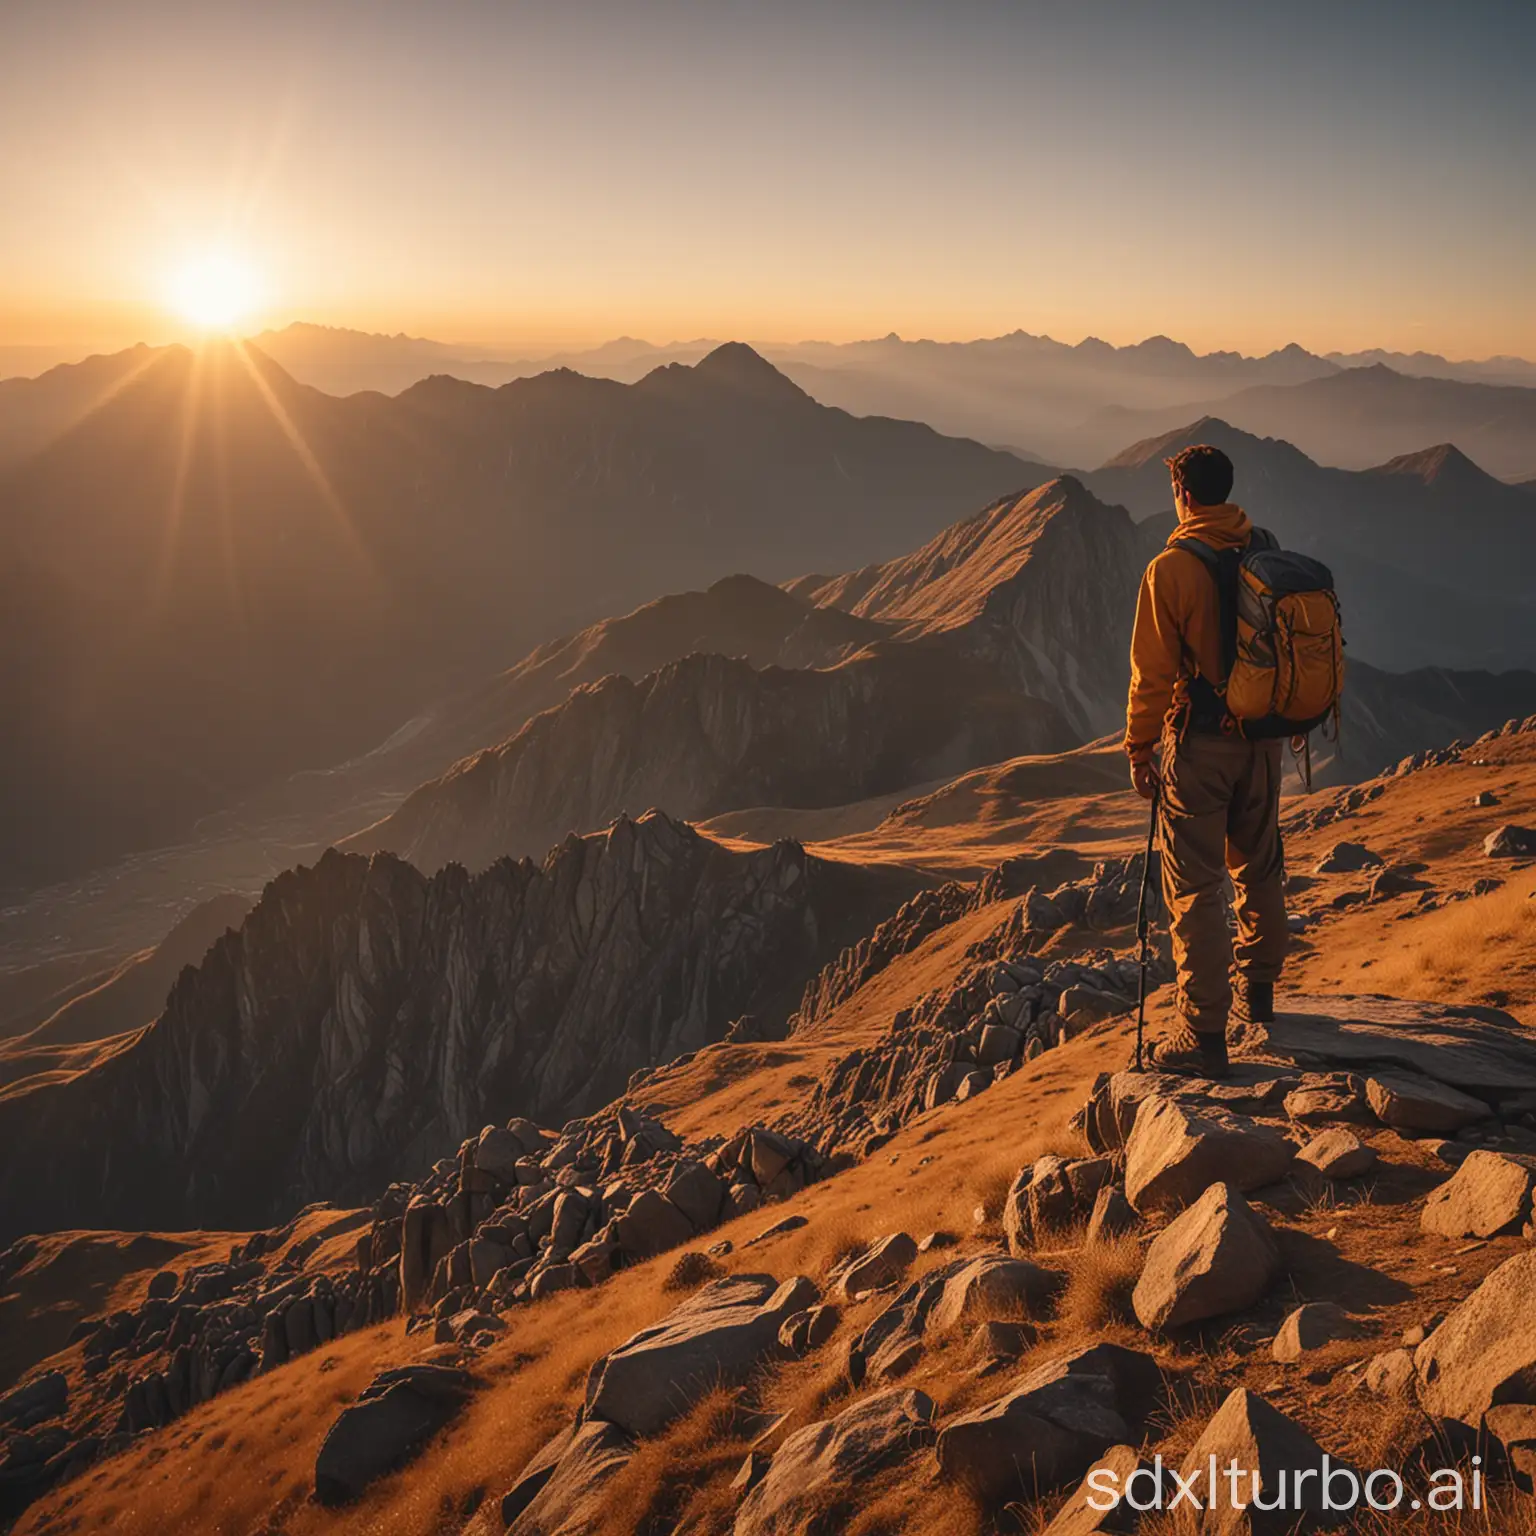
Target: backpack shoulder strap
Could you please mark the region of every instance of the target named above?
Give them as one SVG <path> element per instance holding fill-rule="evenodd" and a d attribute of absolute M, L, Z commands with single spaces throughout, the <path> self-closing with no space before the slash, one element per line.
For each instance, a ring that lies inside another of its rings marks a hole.
<path fill-rule="evenodd" d="M 1217 550 L 1192 535 L 1171 540 L 1169 546 L 1195 555 L 1206 566 L 1216 584 L 1218 599 L 1219 629 L 1221 640 L 1223 677 L 1229 676 L 1237 657 L 1237 590 L 1238 570 L 1243 558 L 1253 546 L 1253 540 L 1242 549 Z M 1262 531 L 1255 529 L 1255 536 Z M 1265 539 L 1273 538 L 1266 533 Z"/>

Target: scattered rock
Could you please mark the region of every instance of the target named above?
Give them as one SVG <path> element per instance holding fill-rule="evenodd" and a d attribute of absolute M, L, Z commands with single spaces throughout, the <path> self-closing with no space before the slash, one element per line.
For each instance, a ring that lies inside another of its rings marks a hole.
<path fill-rule="evenodd" d="M 1059 1272 L 1047 1269 L 1027 1260 L 984 1254 L 963 1264 L 944 1281 L 942 1291 L 931 1313 L 930 1326 L 940 1330 L 990 1317 L 1038 1316 L 1045 1303 L 1059 1291 L 1065 1279 Z"/>
<path fill-rule="evenodd" d="M 24 1430 L 64 1413 L 69 1399 L 69 1380 L 62 1371 L 47 1372 L 0 1395 L 0 1425 L 10 1424 Z"/>
<path fill-rule="evenodd" d="M 1342 840 L 1327 851 L 1314 867 L 1315 874 L 1354 873 L 1369 868 L 1382 866 L 1382 859 L 1363 844 Z"/>
<path fill-rule="evenodd" d="M 856 1505 L 863 1478 L 934 1441 L 934 1403 L 922 1392 L 892 1390 L 863 1399 L 830 1420 L 809 1425 L 790 1435 L 774 1454 L 766 1474 L 739 1505 L 733 1536 L 815 1536 L 837 1524 L 837 1511 Z"/>
<path fill-rule="evenodd" d="M 1297 1155 L 1299 1161 L 1309 1166 L 1328 1180 L 1343 1180 L 1361 1176 L 1375 1167 L 1378 1161 L 1378 1153 L 1351 1132 L 1342 1128 L 1333 1128 L 1321 1132 L 1306 1143 Z"/>
<path fill-rule="evenodd" d="M 1275 1182 L 1288 1173 L 1296 1153 L 1292 1143 L 1272 1129 L 1248 1118 L 1216 1110 L 1197 1113 L 1189 1105 L 1174 1099 L 1154 1097 L 1142 1102 L 1126 1150 L 1126 1196 L 1138 1212 L 1180 1209 L 1194 1202 L 1211 1186 L 1222 1179 L 1244 1192 Z"/>
<path fill-rule="evenodd" d="M 995 1320 L 984 1321 L 976 1327 L 970 1336 L 969 1349 L 973 1358 L 982 1362 L 1017 1359 L 1037 1342 L 1038 1336 L 1036 1329 L 1028 1322 Z"/>
<path fill-rule="evenodd" d="M 1161 1463 L 1143 1460 L 1139 1451 L 1131 1445 L 1115 1445 L 1090 1468 L 1079 1487 L 1068 1498 L 1041 1536 L 1132 1536 L 1140 1517 L 1134 1508 L 1119 1500 L 1109 1509 L 1101 1509 L 1112 1494 L 1128 1494 L 1145 1508 L 1157 1508 L 1161 1474 L 1163 1502 L 1168 1504 L 1177 1493 Z"/>
<path fill-rule="evenodd" d="M 1402 1130 L 1448 1134 L 1490 1114 L 1488 1106 L 1482 1101 L 1447 1084 L 1410 1073 L 1395 1072 L 1374 1074 L 1366 1082 L 1367 1099 L 1372 1111 L 1383 1124 Z"/>
<path fill-rule="evenodd" d="M 1519 1228 L 1532 1216 L 1532 1191 L 1536 1184 L 1536 1156 L 1479 1149 L 1470 1152 L 1454 1175 L 1430 1194 L 1420 1217 L 1423 1230 L 1452 1238 L 1485 1238 Z"/>
<path fill-rule="evenodd" d="M 1352 1330 L 1352 1324 L 1348 1314 L 1337 1304 L 1324 1301 L 1303 1304 L 1288 1315 L 1270 1347 L 1272 1358 L 1281 1363 L 1291 1363 L 1337 1339 L 1348 1335 Z"/>
<path fill-rule="evenodd" d="M 1118 1185 L 1110 1185 L 1100 1190 L 1093 1207 L 1085 1234 L 1085 1243 L 1091 1245 L 1110 1241 L 1136 1229 L 1140 1224 L 1140 1218 Z"/>
<path fill-rule="evenodd" d="M 855 1260 L 844 1274 L 839 1286 L 844 1296 L 852 1297 L 862 1292 L 879 1289 L 901 1278 L 917 1256 L 917 1244 L 907 1233 L 895 1233 L 880 1239 Z"/>
<path fill-rule="evenodd" d="M 834 1305 L 816 1305 L 790 1315 L 781 1325 L 778 1338 L 781 1346 L 794 1355 L 801 1356 L 819 1347 L 829 1339 L 836 1330 L 841 1318 L 840 1310 Z"/>
<path fill-rule="evenodd" d="M 1497 1404 L 1484 1417 L 1484 1428 L 1489 1437 L 1502 1446 L 1517 1486 L 1529 1494 L 1536 1485 L 1536 1406 L 1522 1403 Z"/>
<path fill-rule="evenodd" d="M 367 1485 L 414 1454 L 424 1442 L 458 1413 L 473 1388 L 473 1380 L 466 1372 L 442 1366 L 412 1365 L 382 1372 L 332 1424 L 319 1450 L 314 1469 L 315 1497 L 323 1504 L 341 1503 L 358 1496 Z"/>
<path fill-rule="evenodd" d="M 958 1238 L 954 1233 L 943 1230 L 937 1230 L 926 1235 L 917 1243 L 919 1253 L 925 1253 L 949 1248 L 956 1245 Z"/>
<path fill-rule="evenodd" d="M 1507 823 L 1488 835 L 1483 842 L 1484 855 L 1491 858 L 1498 857 L 1521 858 L 1536 856 L 1536 831 Z"/>
<path fill-rule="evenodd" d="M 1200 1199 L 1176 1218 L 1153 1240 L 1132 1297 L 1135 1314 L 1143 1326 L 1154 1331 L 1176 1328 L 1250 1306 L 1265 1293 L 1279 1266 L 1279 1252 L 1271 1229 L 1234 1188 L 1224 1183 L 1212 1185 Z"/>
<path fill-rule="evenodd" d="M 1498 797 L 1490 791 L 1483 790 L 1475 793 L 1471 798 L 1471 804 L 1477 808 L 1488 808 L 1498 804 Z"/>

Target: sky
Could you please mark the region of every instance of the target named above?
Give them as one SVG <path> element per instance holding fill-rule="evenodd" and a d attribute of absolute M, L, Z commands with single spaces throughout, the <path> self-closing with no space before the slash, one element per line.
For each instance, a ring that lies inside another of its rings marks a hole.
<path fill-rule="evenodd" d="M 1073 342 L 1091 333 L 1120 344 L 1164 332 L 1203 350 L 1422 348 L 1456 357 L 1536 353 L 1536 3 L 1088 1 L 1054 3 L 570 0 L 546 4 L 457 0 L 0 0 L 0 346 L 111 346 L 178 337 L 178 273 L 213 252 L 243 265 L 256 279 L 249 329 L 299 319 L 514 349 L 588 344 L 616 335 L 846 340 L 888 332 L 956 340 L 1021 328 Z"/>

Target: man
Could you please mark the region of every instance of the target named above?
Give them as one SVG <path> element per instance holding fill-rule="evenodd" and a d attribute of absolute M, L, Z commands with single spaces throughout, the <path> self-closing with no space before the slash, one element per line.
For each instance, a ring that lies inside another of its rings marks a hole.
<path fill-rule="evenodd" d="M 1226 676 L 1219 595 L 1214 574 L 1198 554 L 1180 547 L 1180 540 L 1197 540 L 1218 551 L 1245 548 L 1254 530 L 1244 510 L 1228 501 L 1233 483 L 1233 464 L 1219 448 L 1203 445 L 1186 449 L 1168 461 L 1179 526 L 1143 576 L 1135 617 L 1125 743 L 1135 789 L 1144 799 L 1156 799 L 1162 878 L 1177 971 L 1177 1028 L 1151 1047 L 1151 1060 L 1158 1069 L 1215 1077 L 1227 1073 L 1227 1022 L 1234 1003 L 1231 972 L 1236 974 L 1238 1016 L 1264 1022 L 1273 1018 L 1273 992 L 1288 944 L 1279 807 L 1283 749 L 1279 740 L 1248 740 L 1240 732 L 1222 702 Z M 1222 887 L 1230 873 L 1236 894 L 1236 961 Z"/>

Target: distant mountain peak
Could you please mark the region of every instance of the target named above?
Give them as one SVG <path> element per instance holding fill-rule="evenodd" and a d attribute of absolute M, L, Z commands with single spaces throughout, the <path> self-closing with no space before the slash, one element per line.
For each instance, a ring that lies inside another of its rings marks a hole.
<path fill-rule="evenodd" d="M 1446 442 L 1414 452 L 1397 456 L 1368 472 L 1375 474 L 1394 474 L 1411 476 L 1422 480 L 1425 484 L 1483 482 L 1493 478 L 1452 443 Z"/>
<path fill-rule="evenodd" d="M 807 394 L 748 344 L 733 341 L 720 344 L 690 367 L 685 364 L 668 364 L 654 370 L 641 381 L 642 385 L 674 385 L 689 381 L 750 394 L 759 400 L 810 401 Z"/>

